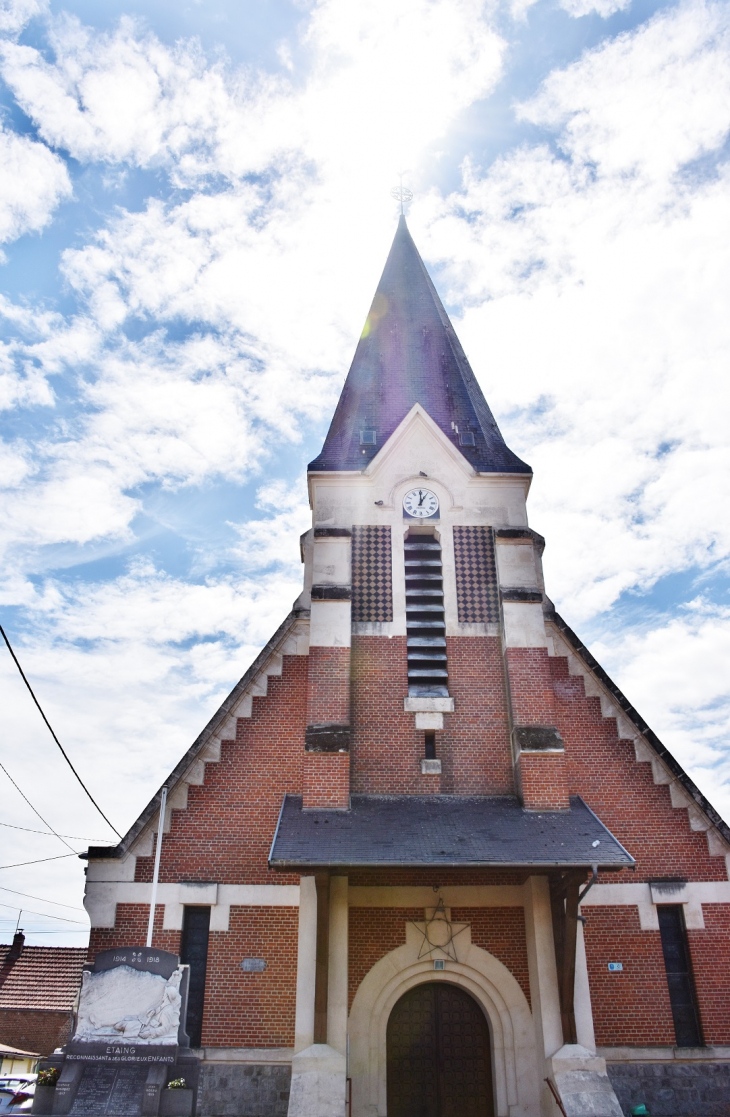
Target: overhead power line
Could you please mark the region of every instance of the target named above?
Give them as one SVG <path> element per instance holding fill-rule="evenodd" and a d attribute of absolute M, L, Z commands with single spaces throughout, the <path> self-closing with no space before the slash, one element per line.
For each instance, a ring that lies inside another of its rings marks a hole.
<path fill-rule="evenodd" d="M 74 851 L 67 854 L 51 857 L 6 865 L 1 865 L 0 870 L 31 865 L 54 860 L 67 858 L 72 856 L 77 857 L 80 855 Z"/>
<path fill-rule="evenodd" d="M 56 901 L 52 901 L 45 898 L 25 893 L 9 888 L 6 886 L 0 886 L 0 891 L 4 891 L 12 894 L 54 905 L 55 906 L 61 906 L 71 910 L 84 911 L 84 908 L 73 905 L 67 905 Z"/>
<path fill-rule="evenodd" d="M 30 807 L 36 815 L 51 831 L 70 851 L 73 847 L 63 837 L 54 830 L 47 821 L 33 805 L 2 763 L 0 761 L 0 767 L 10 781 L 24 800 Z"/>
<path fill-rule="evenodd" d="M 88 927 L 80 930 L 75 930 L 74 927 L 69 927 L 62 930 L 29 930 L 28 935 L 88 935 Z"/>
<path fill-rule="evenodd" d="M 0 826 L 37 834 L 58 837 L 62 839 L 67 838 L 71 838 L 75 840 L 84 841 L 102 844 L 109 839 L 91 838 L 85 836 L 63 835 L 52 830 L 42 831 L 4 822 L 0 822 Z"/>
<path fill-rule="evenodd" d="M 0 902 L 0 907 L 11 908 L 12 910 L 19 911 L 26 914 L 33 914 L 48 919 L 67 922 L 81 925 L 82 921 L 73 920 L 66 917 L 61 917 L 44 913 L 37 912 L 31 909 L 21 908 L 16 905 L 5 904 Z M 0 917 L 0 919 L 7 921 L 9 917 Z"/>
<path fill-rule="evenodd" d="M 122 836 L 103 812 L 84 783 L 58 739 L 45 714 L 18 660 L 2 625 L 0 625 L 0 632 L 7 647 L 30 694 L 54 740 L 77 780 L 87 796 L 103 819 L 117 835 L 121 840 Z"/>

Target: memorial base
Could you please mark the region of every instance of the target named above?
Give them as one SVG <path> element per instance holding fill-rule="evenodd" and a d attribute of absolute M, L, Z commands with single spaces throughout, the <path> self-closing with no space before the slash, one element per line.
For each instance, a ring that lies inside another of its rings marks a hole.
<path fill-rule="evenodd" d="M 182 1050 L 174 1063 L 115 1063 L 99 1062 L 85 1063 L 59 1054 L 41 1062 L 39 1070 L 55 1068 L 61 1072 L 55 1088 L 42 1087 L 35 1090 L 32 1113 L 57 1117 L 179 1117 L 191 1117 L 195 1113 L 200 1064 L 198 1057 Z M 187 1089 L 167 1089 L 167 1082 L 184 1077 Z"/>
<path fill-rule="evenodd" d="M 34 1096 L 32 1112 L 46 1117 L 52 1114 L 55 1095 L 55 1087 L 36 1085 Z"/>
<path fill-rule="evenodd" d="M 160 1117 L 190 1117 L 193 1112 L 193 1091 L 188 1089 L 177 1089 L 163 1089 L 161 1096 L 161 1102 L 159 1111 Z"/>

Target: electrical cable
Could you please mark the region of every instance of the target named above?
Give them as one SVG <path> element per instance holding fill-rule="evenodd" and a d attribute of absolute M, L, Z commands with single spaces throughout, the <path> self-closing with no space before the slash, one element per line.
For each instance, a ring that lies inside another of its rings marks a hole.
<path fill-rule="evenodd" d="M 72 856 L 77 857 L 80 855 L 74 851 L 72 853 L 46 858 L 0 866 L 0 870 L 31 865 L 54 860 L 67 858 Z"/>
<path fill-rule="evenodd" d="M 50 836 L 55 836 L 61 838 L 71 838 L 76 840 L 102 844 L 109 839 L 91 838 L 83 836 L 63 835 L 54 831 L 41 831 L 4 822 L 0 822 L 0 826 L 16 829 L 21 831 Z"/>
<path fill-rule="evenodd" d="M 6 886 L 0 886 L 0 891 L 5 891 L 22 897 L 29 898 L 57 906 L 61 906 L 71 910 L 84 911 L 85 909 L 77 906 L 64 904 L 56 901 L 52 901 L 45 898 L 29 894 L 26 894 L 17 890 L 11 889 Z"/>
<path fill-rule="evenodd" d="M 65 929 L 61 930 L 31 930 L 27 932 L 29 935 L 50 934 L 88 934 L 90 930 L 86 929 L 74 930 L 76 929 Z"/>
<path fill-rule="evenodd" d="M 6 904 L 0 902 L 0 907 L 10 908 L 13 910 L 20 911 L 21 913 L 34 914 L 46 918 L 82 925 L 82 921 L 73 920 L 66 917 L 60 917 L 34 911 L 32 909 L 20 908 L 18 906 Z M 0 917 L 0 919 L 6 919 L 10 917 Z"/>
<path fill-rule="evenodd" d="M 98 805 L 81 778 L 57 737 L 36 697 L 30 684 L 24 673 L 7 636 L 1 624 L 0 632 L 6 645 L 31 696 L 54 740 L 80 785 L 100 815 L 121 840 L 122 836 L 110 821 Z"/>
<path fill-rule="evenodd" d="M 0 767 L 10 781 L 25 801 L 31 808 L 35 814 L 39 817 L 55 836 L 59 838 L 66 847 L 71 850 L 73 848 L 61 835 L 54 831 L 47 821 L 33 805 L 7 770 L 4 765 L 0 761 Z"/>

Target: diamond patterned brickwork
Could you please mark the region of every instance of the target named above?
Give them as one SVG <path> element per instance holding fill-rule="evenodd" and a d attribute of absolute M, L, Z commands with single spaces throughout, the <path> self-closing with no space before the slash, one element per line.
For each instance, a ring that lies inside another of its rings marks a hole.
<path fill-rule="evenodd" d="M 391 528 L 387 526 L 354 526 L 352 532 L 352 622 L 387 622 L 393 620 L 392 582 Z"/>
<path fill-rule="evenodd" d="M 459 621 L 463 623 L 499 623 L 499 598 L 495 559 L 493 533 L 491 528 L 486 526 L 455 526 L 454 531 L 454 544 L 458 615 Z"/>

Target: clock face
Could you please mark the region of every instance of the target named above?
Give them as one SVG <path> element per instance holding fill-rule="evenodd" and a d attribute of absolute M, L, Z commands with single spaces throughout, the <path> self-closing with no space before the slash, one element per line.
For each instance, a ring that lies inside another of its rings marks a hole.
<path fill-rule="evenodd" d="M 403 503 L 404 510 L 411 516 L 417 518 L 428 518 L 438 513 L 439 505 L 438 499 L 432 491 L 424 488 L 418 488 L 410 491 L 404 496 Z"/>

